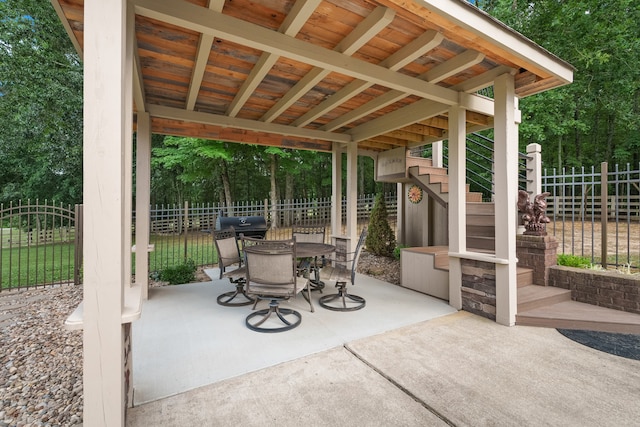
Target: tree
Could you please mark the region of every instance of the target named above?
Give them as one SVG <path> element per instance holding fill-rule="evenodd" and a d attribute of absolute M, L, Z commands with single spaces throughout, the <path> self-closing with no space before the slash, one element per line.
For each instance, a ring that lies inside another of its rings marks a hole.
<path fill-rule="evenodd" d="M 0 151 L 0 202 L 22 198 L 54 199 L 69 203 L 82 202 L 82 68 L 79 58 L 50 3 L 36 0 L 6 0 L 0 2 L 0 95 Z"/>
<path fill-rule="evenodd" d="M 604 160 L 617 163 L 632 162 L 636 164 L 640 161 L 640 113 L 640 67 L 640 3 L 635 0 L 617 0 L 613 2 L 603 2 L 599 0 L 571 0 L 559 1 L 537 0 L 486 0 L 480 5 L 488 12 L 576 67 L 573 84 L 524 99 L 520 103 L 523 119 L 520 129 L 521 148 L 534 141 L 543 145 L 543 163 L 550 167 L 594 165 Z"/>
<path fill-rule="evenodd" d="M 396 246 L 396 242 L 394 233 L 388 222 L 388 215 L 384 195 L 379 192 L 376 196 L 371 214 L 368 231 L 365 243 L 368 251 L 377 255 L 391 257 Z"/>

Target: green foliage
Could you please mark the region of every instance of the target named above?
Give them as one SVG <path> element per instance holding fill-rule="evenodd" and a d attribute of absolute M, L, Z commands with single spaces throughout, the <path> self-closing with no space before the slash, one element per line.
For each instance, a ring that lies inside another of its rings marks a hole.
<path fill-rule="evenodd" d="M 383 193 L 378 193 L 375 199 L 373 208 L 371 214 L 367 237 L 365 242 L 367 250 L 377 255 L 383 256 L 392 257 L 396 246 L 396 241 L 394 233 L 388 222 L 388 215 Z"/>
<path fill-rule="evenodd" d="M 167 282 L 171 285 L 184 284 L 194 282 L 196 278 L 195 275 L 196 269 L 195 262 L 189 258 L 185 263 L 165 268 L 159 272 L 159 280 Z"/>
<path fill-rule="evenodd" d="M 523 119 L 520 128 L 521 152 L 527 144 L 535 142 L 542 145 L 543 162 L 547 168 L 596 165 L 603 161 L 619 163 L 640 161 L 640 105 L 638 101 L 640 93 L 640 3 L 636 0 L 617 0 L 613 3 L 594 0 L 539 1 L 521 0 L 485 0 L 478 3 L 483 9 L 574 66 L 574 81 L 570 85 L 523 99 L 520 103 Z"/>
<path fill-rule="evenodd" d="M 558 265 L 581 268 L 588 268 L 591 266 L 591 262 L 588 258 L 580 256 L 568 254 L 558 254 L 557 261 Z"/>
<path fill-rule="evenodd" d="M 62 200 L 66 203 L 82 202 L 82 66 L 79 58 L 55 11 L 50 3 L 36 0 L 0 0 L 0 97 L 0 195 L 0 202 L 19 199 L 47 199 Z"/>
<path fill-rule="evenodd" d="M 393 258 L 397 259 L 395 260 L 400 260 L 401 253 L 401 249 L 408 247 L 407 245 L 399 245 L 395 247 L 393 251 Z"/>

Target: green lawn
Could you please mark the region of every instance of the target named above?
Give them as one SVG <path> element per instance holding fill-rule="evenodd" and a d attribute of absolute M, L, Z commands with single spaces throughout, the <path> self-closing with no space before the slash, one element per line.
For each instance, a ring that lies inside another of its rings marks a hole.
<path fill-rule="evenodd" d="M 2 288 L 26 287 L 42 284 L 60 283 L 73 281 L 74 257 L 75 249 L 73 243 L 59 243 L 43 245 L 8 248 L 0 250 L 0 281 Z"/>

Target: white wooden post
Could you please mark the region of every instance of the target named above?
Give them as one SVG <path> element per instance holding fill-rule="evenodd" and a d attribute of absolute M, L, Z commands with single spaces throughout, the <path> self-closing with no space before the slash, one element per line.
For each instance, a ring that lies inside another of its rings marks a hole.
<path fill-rule="evenodd" d="M 541 166 L 542 162 L 541 157 L 541 145 L 536 143 L 532 143 L 526 146 L 527 158 L 526 165 L 527 173 L 526 180 L 527 178 L 526 190 L 532 197 L 542 193 L 542 188 L 541 179 L 542 175 Z"/>
<path fill-rule="evenodd" d="M 432 148 L 432 165 L 435 167 L 444 167 L 443 156 L 443 152 L 444 148 L 443 145 L 443 141 L 436 141 L 431 144 Z"/>
<path fill-rule="evenodd" d="M 495 141 L 494 145 L 495 185 L 495 236 L 496 258 L 508 261 L 504 264 L 496 263 L 496 321 L 501 324 L 510 326 L 515 324 L 515 317 L 517 310 L 517 273 L 516 241 L 517 221 L 516 210 L 518 187 L 518 127 L 515 121 L 515 101 L 514 78 L 511 74 L 505 74 L 498 77 L 494 83 L 494 131 Z"/>
<path fill-rule="evenodd" d="M 347 219 L 346 224 L 346 235 L 349 240 L 350 238 L 349 252 L 354 252 L 356 246 L 358 234 L 357 229 L 357 144 L 353 143 L 348 145 L 346 162 L 347 160 L 347 198 L 346 215 Z"/>
<path fill-rule="evenodd" d="M 449 251 L 456 253 L 466 253 L 466 110 L 458 106 L 452 106 L 449 111 L 449 197 L 448 210 L 449 232 Z M 449 304 L 457 309 L 462 309 L 462 271 L 460 257 L 450 257 L 449 292 Z"/>
<path fill-rule="evenodd" d="M 342 151 L 339 143 L 334 142 L 332 146 L 332 187 L 331 232 L 333 237 L 341 235 L 342 225 L 342 202 L 341 204 L 342 196 Z"/>
<path fill-rule="evenodd" d="M 127 170 L 130 166 L 131 133 L 131 67 L 131 58 L 126 56 L 127 30 L 127 0 L 114 1 L 86 0 L 84 4 L 84 139 L 83 143 L 84 237 L 83 383 L 84 407 L 84 426 L 123 426 L 125 409 L 124 362 L 124 329 L 122 322 L 125 289 L 130 283 L 126 265 L 131 257 L 130 234 L 130 203 L 126 199 L 130 192 L 125 187 L 131 183 Z"/>
<path fill-rule="evenodd" d="M 148 299 L 149 275 L 149 250 L 150 206 L 150 172 L 151 150 L 151 132 L 150 117 L 148 113 L 142 112 L 137 112 L 136 159 L 136 224 L 135 228 L 136 238 L 136 284 L 140 285 L 143 299 Z"/>

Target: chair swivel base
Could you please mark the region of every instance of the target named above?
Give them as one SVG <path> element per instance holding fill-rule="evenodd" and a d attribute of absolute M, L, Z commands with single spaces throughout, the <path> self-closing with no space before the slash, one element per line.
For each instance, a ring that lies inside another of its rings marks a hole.
<path fill-rule="evenodd" d="M 272 300 L 269 305 L 269 308 L 256 311 L 248 315 L 245 322 L 248 328 L 254 331 L 266 333 L 274 333 L 287 331 L 295 328 L 301 324 L 301 314 L 294 310 L 286 308 L 280 308 L 277 300 L 275 301 Z M 280 327 L 261 327 L 274 313 L 277 317 L 284 325 Z M 286 316 L 293 317 L 291 322 Z M 256 318 L 260 319 L 256 322 L 251 322 Z"/>
<path fill-rule="evenodd" d="M 339 286 L 337 294 L 334 294 L 323 296 L 319 299 L 320 306 L 326 309 L 336 311 L 354 311 L 359 310 L 365 307 L 366 301 L 364 298 L 356 295 L 348 294 L 345 288 Z M 337 300 L 338 304 L 341 302 L 341 305 L 330 305 L 330 304 L 335 302 Z"/>
<path fill-rule="evenodd" d="M 220 305 L 233 307 L 244 306 L 252 304 L 256 301 L 247 295 L 244 289 L 244 283 L 235 283 L 237 290 L 228 292 L 222 294 L 217 297 L 217 303 Z M 245 300 L 243 300 L 233 302 L 236 297 L 241 297 Z"/>

